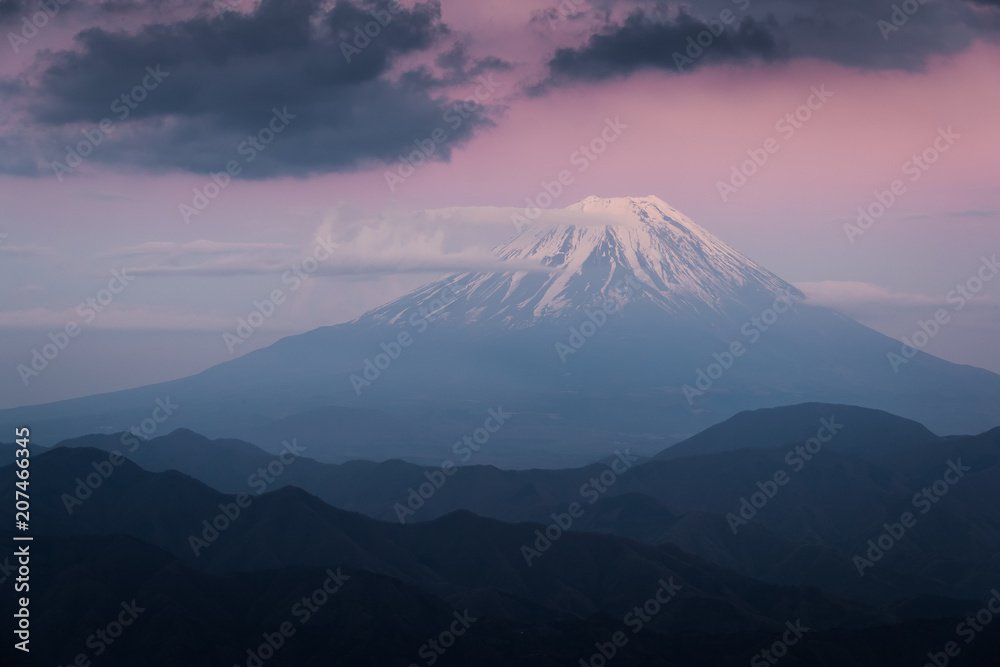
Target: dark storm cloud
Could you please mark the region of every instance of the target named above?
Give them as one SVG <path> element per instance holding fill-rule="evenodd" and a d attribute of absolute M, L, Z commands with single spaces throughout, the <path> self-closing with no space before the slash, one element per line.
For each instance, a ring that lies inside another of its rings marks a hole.
<path fill-rule="evenodd" d="M 492 72 L 506 72 L 514 68 L 512 64 L 500 58 L 493 56 L 477 59 L 471 58 L 464 43 L 456 42 L 449 50 L 442 53 L 434 60 L 441 73 L 437 74 L 428 66 L 419 66 L 402 74 L 401 81 L 407 88 L 423 90 L 466 84 L 485 74 Z"/>
<path fill-rule="evenodd" d="M 20 21 L 22 16 L 28 13 L 35 4 L 29 0 L 0 0 L 0 26 L 16 23 Z"/>
<path fill-rule="evenodd" d="M 581 48 L 558 50 L 549 63 L 550 70 L 557 79 L 561 77 L 596 80 L 629 74 L 644 68 L 670 69 L 679 72 L 713 63 L 733 61 L 745 62 L 757 59 L 767 61 L 784 58 L 784 50 L 769 25 L 745 16 L 735 27 L 727 27 L 720 20 L 710 25 L 682 12 L 674 21 L 659 21 L 651 19 L 641 10 L 629 15 L 622 24 L 606 32 L 593 35 Z M 702 33 L 707 36 L 703 42 L 707 46 L 701 46 L 694 40 Z"/>
<path fill-rule="evenodd" d="M 947 2 L 912 0 L 878 3 L 867 0 L 803 0 L 792 3 L 782 0 L 703 0 L 689 3 L 678 13 L 676 3 L 659 0 L 573 0 L 574 5 L 589 9 L 569 15 L 561 4 L 548 11 L 578 24 L 584 19 L 592 26 L 592 34 L 576 47 L 559 49 L 548 59 L 548 76 L 530 91 L 538 93 L 560 84 L 629 75 L 641 69 L 658 69 L 676 74 L 689 72 L 702 67 L 729 63 L 772 62 L 812 57 L 859 69 L 923 70 L 930 56 L 956 54 L 969 48 L 977 39 L 996 41 L 1000 35 L 1000 0 L 954 0 Z M 713 27 L 717 29 L 699 56 L 689 41 Z"/>
<path fill-rule="evenodd" d="M 0 0 L 0 26 L 6 27 L 21 24 L 23 16 L 29 19 L 36 13 L 43 12 L 51 16 L 81 16 L 100 17 L 136 15 L 161 17 L 190 15 L 211 10 L 216 3 L 234 2 L 236 0 Z"/>
<path fill-rule="evenodd" d="M 58 141 L 46 151 L 44 162 L 64 157 L 63 143 L 80 139 L 79 130 L 109 118 L 117 125 L 104 144 L 93 151 L 91 160 L 152 170 L 217 171 L 234 158 L 237 145 L 266 126 L 276 108 L 294 116 L 287 128 L 244 173 L 249 178 L 348 170 L 373 161 L 390 161 L 441 126 L 451 103 L 411 81 L 395 82 L 386 77 L 396 58 L 428 49 L 449 35 L 436 0 L 409 7 L 381 2 L 339 0 L 327 10 L 319 0 L 263 0 L 251 14 L 231 12 L 145 26 L 132 34 L 90 27 L 76 35 L 77 49 L 40 56 L 41 74 L 29 89 L 22 88 L 19 99 L 32 120 Z M 111 105 L 147 78 L 148 67 L 162 72 L 161 81 L 120 121 L 123 104 Z M 490 121 L 482 109 L 449 133 L 450 141 L 439 147 L 438 155 L 447 159 L 450 149 Z M 481 66 L 460 53 L 451 56 L 447 64 L 464 74 Z"/>
<path fill-rule="evenodd" d="M 962 53 L 979 40 L 995 41 L 1000 35 L 1000 12 L 963 0 L 939 1 L 899 0 L 882 3 L 872 3 L 865 0 L 846 0 L 836 4 L 823 0 L 811 0 L 779 19 L 790 41 L 792 57 L 812 57 L 860 69 L 891 69 L 909 71 L 924 71 L 930 57 Z"/>
<path fill-rule="evenodd" d="M 435 64 L 451 73 L 468 80 L 489 71 L 507 71 L 513 68 L 512 64 L 500 58 L 493 56 L 477 59 L 473 59 L 468 53 L 467 46 L 461 42 L 456 42 L 452 48 L 438 56 L 435 60 Z"/>

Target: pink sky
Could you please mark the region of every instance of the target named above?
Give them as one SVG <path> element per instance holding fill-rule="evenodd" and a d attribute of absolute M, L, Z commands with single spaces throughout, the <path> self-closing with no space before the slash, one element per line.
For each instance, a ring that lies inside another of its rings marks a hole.
<path fill-rule="evenodd" d="M 541 64 L 556 44 L 579 44 L 578 25 L 547 33 L 526 26 L 531 11 L 546 4 L 523 1 L 488 6 L 445 1 L 442 17 L 457 37 L 472 36 L 473 55 L 498 55 L 516 66 L 492 75 L 501 85 L 486 103 L 498 107 L 494 127 L 479 129 L 469 142 L 455 146 L 451 160 L 423 166 L 391 193 L 381 163 L 349 173 L 234 181 L 190 226 L 183 223 L 177 207 L 207 181 L 205 175 L 146 172 L 89 164 L 60 183 L 52 177 L 0 177 L 0 281 L 0 329 L 11 342 L 0 356 L 0 407 L 33 403 L 178 377 L 230 358 L 219 335 L 274 279 L 266 276 L 203 278 L 142 277 L 114 303 L 114 314 L 96 321 L 88 342 L 70 350 L 34 386 L 25 389 L 13 368 L 87 297 L 105 284 L 112 267 L 145 265 L 153 259 L 114 251 L 151 242 L 182 243 L 213 241 L 236 262 L 261 258 L 226 243 L 280 244 L 270 256 L 278 265 L 307 251 L 317 232 L 340 237 L 344 256 L 371 267 L 364 275 L 320 277 L 295 296 L 296 303 L 251 342 L 258 347 L 284 334 L 344 321 L 406 290 L 463 257 L 479 257 L 514 231 L 510 223 L 463 225 L 461 220 L 414 227 L 412 212 L 458 206 L 519 207 L 566 168 L 575 178 L 553 205 L 561 208 L 587 196 L 657 195 L 730 244 L 789 281 L 815 287 L 815 297 L 892 336 L 906 336 L 925 308 L 974 271 L 982 255 L 1000 251 L 1000 188 L 996 179 L 1000 142 L 998 69 L 1000 46 L 981 42 L 953 56 L 932 55 L 924 72 L 850 68 L 828 61 L 800 57 L 778 65 L 720 65 L 682 76 L 651 69 L 620 79 L 572 84 L 532 99 L 522 88 L 543 74 Z M 1000 283 L 988 287 L 975 307 L 931 344 L 930 353 L 999 371 Z M 874 226 L 851 245 L 842 226 L 902 174 L 903 163 L 932 145 L 941 127 L 961 136 L 907 191 Z M 781 148 L 724 203 L 716 184 L 772 136 Z M 571 153 L 598 136 L 608 117 L 628 127 L 582 174 L 570 162 Z M 777 132 L 774 124 L 808 100 L 813 85 L 834 93 L 790 138 Z M 429 272 L 394 274 L 381 244 L 409 248 Z M 175 341 L 179 359 L 154 359 L 147 346 L 151 340 Z M 2 72 L 29 71 L 23 56 L 5 61 Z M 449 89 L 452 98 L 471 96 L 474 83 Z M 74 33 L 69 28 L 46 35 L 49 45 Z M 116 332 L 138 329 L 129 345 Z M 365 225 L 380 232 L 357 235 Z M 109 371 L 110 357 L 121 370 Z"/>

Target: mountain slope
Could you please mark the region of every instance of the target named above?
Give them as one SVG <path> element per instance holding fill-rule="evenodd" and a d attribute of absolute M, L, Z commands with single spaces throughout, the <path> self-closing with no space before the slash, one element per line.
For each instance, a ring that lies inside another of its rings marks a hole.
<path fill-rule="evenodd" d="M 853 406 L 812 403 L 743 412 L 659 453 L 655 458 L 664 459 L 726 451 L 742 448 L 771 448 L 804 443 L 821 431 L 824 438 L 830 437 L 830 448 L 877 456 L 901 448 L 933 443 L 941 439 L 920 423 L 877 410 Z"/>
<path fill-rule="evenodd" d="M 615 632 L 628 632 L 628 643 L 613 660 L 624 667 L 723 667 L 743 663 L 779 639 L 784 629 L 724 633 L 709 622 L 701 631 L 669 635 L 647 626 L 633 635 L 620 618 L 598 615 L 588 619 L 510 621 L 492 614 L 479 616 L 442 656 L 426 649 L 429 639 L 437 637 L 468 609 L 393 578 L 349 568 L 332 568 L 343 584 L 311 612 L 301 602 L 330 580 L 329 569 L 293 567 L 235 575 L 210 575 L 190 568 L 164 552 L 130 537 L 116 536 L 36 537 L 33 564 L 47 575 L 32 581 L 32 608 L 43 612 L 32 615 L 31 654 L 16 651 L 9 642 L 0 647 L 0 663 L 28 667 L 76 664 L 78 654 L 107 667 L 215 667 L 225 665 L 284 667 L 376 667 L 434 662 L 455 667 L 503 667 L 524 663 L 527 655 L 536 667 L 561 667 L 595 654 L 595 642 L 607 642 Z M 892 664 L 921 664 L 927 652 L 954 638 L 954 629 L 968 606 L 956 606 L 953 619 L 921 620 L 863 629 L 810 629 L 793 648 L 795 663 L 829 667 L 881 667 Z M 988 631 L 962 651 L 962 664 L 975 667 L 995 665 L 1000 636 Z M 106 626 L 120 614 L 124 605 L 138 614 L 120 634 L 107 634 Z M 14 615 L 14 595 L 0 600 L 0 613 Z M 290 635 L 281 641 L 273 635 L 286 622 Z M 99 628 L 115 641 L 106 644 L 94 636 Z M 280 648 L 267 652 L 266 635 Z M 640 602 L 648 593 L 645 587 L 637 593 Z"/>
<path fill-rule="evenodd" d="M 330 508 L 297 489 L 258 497 L 198 558 L 186 551 L 184 526 L 234 501 L 176 473 L 149 474 L 125 462 L 73 517 L 67 517 L 57 496 L 99 452 L 81 448 L 60 448 L 34 458 L 38 513 L 32 564 L 47 575 L 32 581 L 33 610 L 73 609 L 73 614 L 40 613 L 33 638 L 46 639 L 26 664 L 69 663 L 87 644 L 89 635 L 115 617 L 124 601 L 135 600 L 143 613 L 100 662 L 109 665 L 243 664 L 246 653 L 287 619 L 297 631 L 268 665 L 378 665 L 404 661 L 467 609 L 477 622 L 440 664 L 505 666 L 530 655 L 536 665 L 571 664 L 594 653 L 594 644 L 635 626 L 623 620 L 638 605 L 649 605 L 665 578 L 683 587 L 668 604 L 660 605 L 616 660 L 616 665 L 711 666 L 741 663 L 779 639 L 786 622 L 801 622 L 810 632 L 795 648 L 795 664 L 880 667 L 890 664 L 920 664 L 921 656 L 953 639 L 960 618 L 945 618 L 936 612 L 942 605 L 958 615 L 977 610 L 983 601 L 913 599 L 896 606 L 910 619 L 926 614 L 935 619 L 893 623 L 893 617 L 830 597 L 815 589 L 770 586 L 711 566 L 670 546 L 652 547 L 609 536 L 566 532 L 528 568 L 518 547 L 534 537 L 538 524 L 504 524 L 460 512 L 417 526 L 394 526 Z M 304 621 L 294 605 L 323 585 L 332 569 L 348 576 L 347 582 Z M 963 651 L 963 663 L 988 666 L 995 658 L 998 635 L 991 630 Z M 4 613 L 12 613 L 13 597 L 3 600 Z M 149 645 L 164 645 L 165 651 L 148 654 Z"/>
<path fill-rule="evenodd" d="M 638 454 L 651 455 L 741 411 L 808 402 L 852 404 L 918 420 L 939 435 L 982 432 L 1000 423 L 1000 375 L 919 353 L 896 373 L 886 359 L 901 344 L 831 310 L 809 305 L 788 283 L 765 271 L 656 198 L 588 199 L 564 211 L 565 225 L 529 227 L 496 250 L 512 269 L 448 276 L 350 322 L 307 332 L 177 381 L 57 403 L 0 411 L 0 429 L 31 424 L 34 438 L 44 446 L 83 433 L 125 431 L 149 416 L 157 401 L 168 397 L 181 406 L 165 428 L 186 427 L 210 437 L 297 437 L 315 459 L 330 461 L 400 457 L 429 463 L 453 457 L 452 444 L 483 426 L 488 410 L 502 408 L 515 416 L 488 440 L 473 462 L 518 467 L 581 465 L 607 456 L 616 446 L 631 446 Z"/>
<path fill-rule="evenodd" d="M 977 436 L 943 439 L 925 444 L 926 431 L 908 421 L 856 408 L 808 405 L 798 406 L 809 419 L 824 414 L 845 427 L 810 460 L 785 458 L 794 445 L 748 448 L 638 463 L 616 474 L 604 493 L 595 492 L 609 474 L 605 463 L 576 469 L 512 471 L 477 465 L 462 466 L 425 500 L 415 490 L 442 476 L 440 468 L 425 468 L 399 461 L 326 464 L 303 458 L 283 469 L 266 490 L 298 486 L 331 505 L 390 522 L 423 523 L 463 510 L 503 521 L 548 523 L 575 501 L 586 510 L 574 523 L 574 529 L 618 535 L 649 544 L 672 543 L 715 564 L 770 583 L 820 587 L 839 596 L 878 605 L 921 594 L 974 597 L 1000 575 L 995 555 L 1000 549 L 1000 428 Z M 247 483 L 258 463 L 251 459 L 235 459 L 220 471 L 214 442 L 199 438 L 197 448 L 187 446 L 191 436 L 180 431 L 144 445 L 165 455 L 178 444 L 173 461 L 181 470 L 228 493 L 247 493 L 260 489 Z M 852 556 L 905 510 L 920 514 L 919 527 L 876 568 L 859 578 Z M 913 496 L 940 479 L 950 460 L 972 468 L 925 517 L 913 504 Z M 752 519 L 734 529 L 728 514 L 741 512 L 741 499 L 758 492 L 778 471 L 790 478 Z M 888 447 L 855 447 L 894 433 L 913 430 L 914 444 L 888 441 Z M 764 442 L 774 428 L 765 421 L 743 432 L 750 442 Z M 91 470 L 87 459 L 75 473 L 83 476 Z M 102 441 L 98 436 L 77 443 Z M 740 415 L 727 422 L 741 424 Z"/>
<path fill-rule="evenodd" d="M 565 209 L 577 219 L 564 226 L 532 226 L 494 250 L 499 259 L 514 266 L 537 263 L 543 270 L 456 274 L 433 283 L 354 320 L 358 324 L 398 324 L 423 307 L 432 313 L 442 308 L 431 304 L 443 293 L 455 296 L 456 307 L 448 308 L 448 323 L 495 325 L 512 328 L 533 326 L 541 319 L 565 319 L 584 315 L 584 308 L 600 307 L 604 299 L 611 298 L 619 309 L 636 302 L 652 304 L 675 317 L 728 316 L 750 304 L 765 303 L 778 297 L 802 298 L 800 291 L 744 256 L 655 196 L 636 198 L 606 199 L 590 197 Z"/>
<path fill-rule="evenodd" d="M 872 609 L 826 595 L 818 590 L 776 587 L 722 570 L 669 545 L 649 546 L 613 536 L 567 531 L 528 562 L 523 547 L 536 544 L 541 524 L 508 524 L 459 511 L 428 523 L 409 525 L 385 523 L 329 506 L 299 489 L 287 488 L 257 497 L 226 522 L 219 521 L 215 537 L 211 537 L 202 521 L 211 522 L 238 499 L 214 491 L 179 473 L 147 473 L 126 460 L 71 516 L 64 510 L 61 491 L 72 488 L 79 470 L 93 460 L 97 450 L 60 448 L 33 459 L 37 535 L 59 536 L 124 534 L 159 547 L 190 566 L 209 573 L 228 574 L 293 567 L 352 567 L 401 580 L 448 600 L 460 599 L 476 614 L 492 603 L 497 592 L 514 596 L 523 607 L 541 606 L 554 616 L 583 619 L 599 613 L 619 617 L 657 590 L 659 580 L 674 577 L 684 591 L 651 625 L 665 633 L 696 629 L 701 619 L 711 618 L 715 629 L 723 631 L 776 629 L 793 613 L 824 627 L 858 627 L 892 620 Z M 191 534 L 203 536 L 204 544 L 191 543 Z M 7 500 L 13 499 L 12 491 L 0 493 Z"/>

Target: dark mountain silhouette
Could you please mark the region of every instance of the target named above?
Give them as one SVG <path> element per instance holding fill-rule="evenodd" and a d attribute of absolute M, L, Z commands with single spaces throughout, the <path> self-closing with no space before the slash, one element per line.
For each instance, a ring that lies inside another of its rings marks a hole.
<path fill-rule="evenodd" d="M 818 586 L 844 597 L 881 605 L 912 596 L 976 597 L 1000 575 L 994 554 L 1000 547 L 1000 513 L 997 501 L 1000 428 L 977 436 L 927 440 L 927 432 L 918 425 L 870 410 L 808 405 L 802 407 L 804 425 L 819 414 L 860 416 L 860 422 L 836 417 L 845 427 L 811 459 L 788 464 L 794 440 L 780 447 L 745 449 L 634 464 L 599 495 L 592 484 L 609 470 L 600 463 L 580 469 L 504 471 L 490 466 L 462 466 L 425 501 L 415 489 L 431 489 L 429 479 L 443 480 L 442 471 L 397 461 L 324 464 L 302 458 L 284 468 L 267 490 L 297 485 L 334 506 L 390 521 L 423 522 L 461 510 L 509 522 L 530 521 L 548 523 L 574 501 L 586 508 L 575 529 L 619 535 L 654 545 L 671 543 L 725 568 L 775 584 Z M 227 457 L 220 457 L 212 441 L 184 431 L 143 443 L 134 456 L 156 461 L 157 470 L 171 465 L 228 493 L 253 492 L 246 479 L 273 458 L 248 445 L 220 444 Z M 918 517 L 918 525 L 874 567 L 860 578 L 854 559 L 906 510 Z M 972 469 L 923 515 L 913 504 L 913 496 L 942 477 L 952 460 Z M 782 470 L 789 479 L 750 521 L 733 523 L 743 503 Z M 741 431 L 748 442 L 767 443 L 774 428 L 765 423 Z M 115 439 L 83 438 L 73 444 L 114 443 Z M 917 443 L 905 448 L 901 439 L 909 433 Z M 886 428 L 885 448 L 877 434 Z"/>
<path fill-rule="evenodd" d="M 617 632 L 623 631 L 629 642 L 615 653 L 614 664 L 632 667 L 720 667 L 745 663 L 781 638 L 785 629 L 724 633 L 708 622 L 700 631 L 668 634 L 647 627 L 635 634 L 618 619 L 597 614 L 587 619 L 508 621 L 491 614 L 478 617 L 443 655 L 428 651 L 428 639 L 438 639 L 465 611 L 420 588 L 396 579 L 352 568 L 290 567 L 237 574 L 208 574 L 192 568 L 159 549 L 123 535 L 36 537 L 36 566 L 47 575 L 32 583 L 32 607 L 42 612 L 33 618 L 32 652 L 24 655 L 5 642 L 0 651 L 4 664 L 36 666 L 69 665 L 81 653 L 93 663 L 114 667 L 212 667 L 248 664 L 248 650 L 255 652 L 285 623 L 291 623 L 292 634 L 261 664 L 284 667 L 379 667 L 389 664 L 428 664 L 427 655 L 441 658 L 434 663 L 448 667 L 503 667 L 527 662 L 540 667 L 571 665 L 591 656 Z M 954 640 L 960 616 L 866 628 L 809 628 L 785 658 L 787 664 L 848 667 L 920 664 L 927 654 Z M 989 667 L 1000 649 L 998 633 L 991 628 L 962 650 L 962 665 Z M 138 615 L 109 645 L 95 638 L 133 602 Z M 306 616 L 301 602 L 330 580 L 329 571 L 341 578 L 341 587 Z M 13 613 L 10 596 L 2 596 L 0 611 Z M 10 533 L 1 533 L 0 539 L 9 543 Z"/>
<path fill-rule="evenodd" d="M 4 645 L 5 660 L 31 665 L 69 664 L 81 652 L 94 658 L 94 635 L 130 605 L 142 611 L 100 656 L 101 665 L 246 665 L 248 649 L 254 650 L 286 620 L 296 630 L 266 662 L 270 665 L 342 665 L 425 664 L 419 651 L 461 615 L 478 619 L 440 660 L 441 665 L 564 665 L 588 658 L 617 631 L 624 631 L 629 643 L 616 652 L 615 664 L 679 666 L 742 664 L 781 638 L 787 625 L 809 628 L 787 657 L 788 664 L 870 666 L 915 664 L 953 639 L 963 615 L 982 606 L 983 599 L 907 598 L 882 612 L 832 597 L 817 589 L 768 585 L 713 566 L 670 545 L 645 545 L 615 536 L 572 531 L 562 535 L 528 567 L 518 547 L 534 539 L 541 524 L 507 524 L 462 511 L 413 526 L 385 523 L 330 507 L 300 489 L 288 488 L 258 496 L 196 558 L 186 538 L 201 517 L 213 517 L 235 500 L 177 472 L 150 473 L 125 460 L 69 516 L 59 496 L 108 455 L 97 449 L 67 446 L 33 457 L 34 519 L 33 568 L 46 574 L 32 581 L 32 610 L 42 610 L 33 628 L 36 649 L 26 660 Z M 635 526 L 683 523 L 646 495 L 620 494 L 594 503 L 593 522 Z M 637 635 L 624 623 L 630 610 L 653 597 L 664 580 L 683 586 Z M 962 650 L 963 665 L 990 665 L 1000 647 L 1000 634 L 991 628 Z M 301 598 L 312 593 L 335 575 L 344 585 L 302 623 Z M 966 454 L 985 456 L 990 440 L 951 444 Z M 6 595 L 0 605 L 5 613 L 13 613 L 13 599 Z"/>
<path fill-rule="evenodd" d="M 936 442 L 939 438 L 920 423 L 879 410 L 854 406 L 817 403 L 801 404 L 742 412 L 682 442 L 668 448 L 656 455 L 659 460 L 701 454 L 707 454 L 744 448 L 772 448 L 803 443 L 816 437 L 821 428 L 823 437 L 833 436 L 828 447 L 864 455 L 877 455 L 892 450 L 909 448 L 915 445 Z M 832 421 L 845 427 L 832 434 L 823 424 Z"/>
<path fill-rule="evenodd" d="M 611 535 L 565 532 L 547 550 L 536 546 L 538 524 L 509 524 L 463 512 L 453 513 L 434 521 L 406 526 L 382 522 L 331 507 L 299 489 L 287 488 L 257 497 L 213 539 L 203 532 L 205 519 L 210 522 L 237 501 L 177 472 L 147 473 L 126 460 L 70 516 L 59 496 L 100 453 L 96 450 L 60 448 L 34 459 L 38 498 L 32 514 L 47 535 L 128 535 L 161 548 L 197 569 L 222 574 L 291 567 L 327 567 L 333 564 L 359 568 L 406 581 L 448 599 L 457 595 L 475 612 L 480 590 L 489 601 L 500 591 L 533 606 L 543 606 L 559 617 L 586 618 L 596 613 L 619 617 L 634 605 L 636 593 L 649 586 L 654 593 L 660 580 L 673 577 L 685 590 L 652 624 L 665 631 L 694 630 L 705 613 L 717 627 L 732 630 L 776 628 L 793 612 L 822 627 L 869 625 L 891 619 L 873 610 L 827 596 L 818 590 L 773 587 L 715 567 L 670 545 L 649 546 Z M 534 544 L 542 553 L 528 565 L 521 547 Z M 207 538 L 196 555 L 189 539 L 192 534 Z"/>

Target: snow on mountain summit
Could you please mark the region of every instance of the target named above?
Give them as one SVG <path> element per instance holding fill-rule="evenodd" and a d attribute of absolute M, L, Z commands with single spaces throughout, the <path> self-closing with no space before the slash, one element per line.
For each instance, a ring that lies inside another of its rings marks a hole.
<path fill-rule="evenodd" d="M 652 220 L 649 215 L 650 211 L 655 211 L 661 215 L 669 215 L 681 222 L 686 226 L 702 230 L 699 226 L 674 208 L 653 195 L 643 197 L 631 197 L 605 198 L 594 196 L 590 196 L 567 207 L 566 211 L 578 211 L 584 214 L 601 217 L 609 221 L 608 225 L 617 226 L 641 226 L 650 224 Z"/>
<path fill-rule="evenodd" d="M 545 318 L 571 316 L 608 298 L 630 301 L 646 301 L 674 315 L 723 313 L 784 294 L 801 295 L 793 286 L 761 267 L 655 196 L 611 198 L 591 196 L 564 209 L 560 224 L 533 223 L 493 250 L 501 261 L 520 266 L 531 262 L 546 268 L 541 271 L 520 270 L 454 274 L 420 288 L 358 319 L 394 323 L 419 310 L 443 310 L 450 321 L 492 323 L 508 327 L 524 327 Z M 430 303 L 447 285 L 453 285 L 458 296 L 455 303 L 440 309 L 441 300 Z"/>

